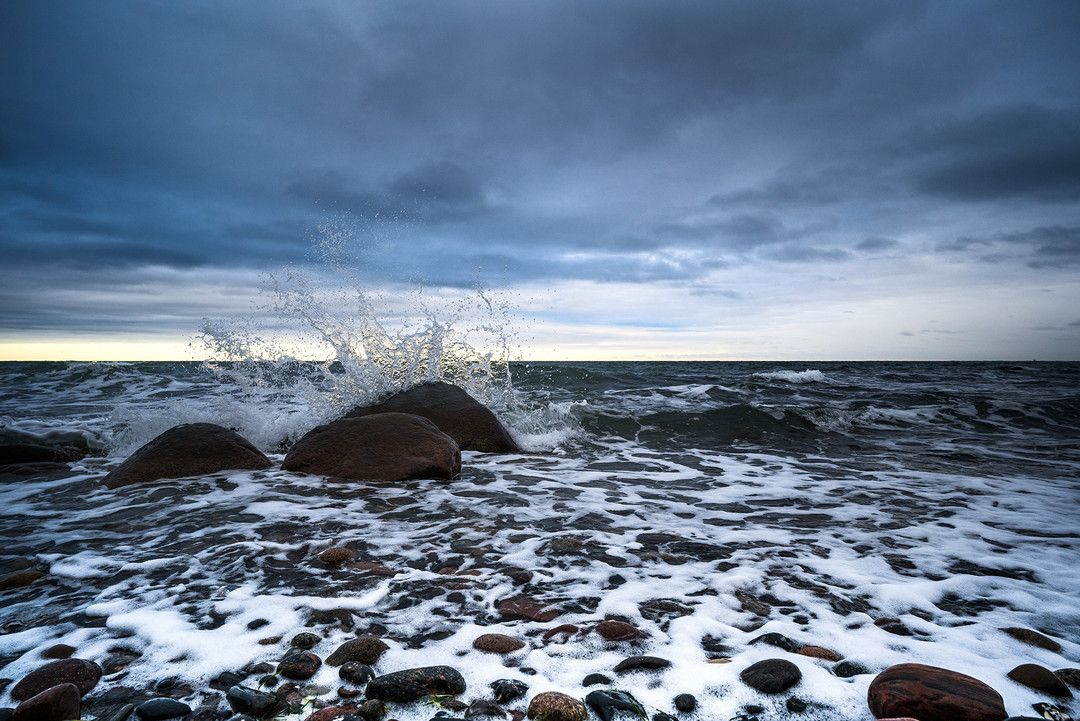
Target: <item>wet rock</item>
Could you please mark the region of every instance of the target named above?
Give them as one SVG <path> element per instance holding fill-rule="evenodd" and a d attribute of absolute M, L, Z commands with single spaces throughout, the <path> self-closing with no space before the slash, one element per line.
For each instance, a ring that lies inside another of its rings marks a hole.
<path fill-rule="evenodd" d="M 507 713 L 499 706 L 495 702 L 484 699 L 477 699 L 470 704 L 464 715 L 466 719 L 477 717 L 489 717 L 504 718 Z"/>
<path fill-rule="evenodd" d="M 210 688 L 221 691 L 227 691 L 233 686 L 240 684 L 243 680 L 243 676 L 233 672 L 226 671 L 221 673 L 209 682 Z"/>
<path fill-rule="evenodd" d="M 460 451 L 456 442 L 429 420 L 416 415 L 401 413 L 381 413 L 363 417 L 348 417 L 314 428 L 293 445 L 282 464 L 282 470 L 322 475 L 333 478 L 380 482 L 391 482 L 417 478 L 452 479 L 461 472 Z"/>
<path fill-rule="evenodd" d="M 375 721 L 383 717 L 386 712 L 386 707 L 380 700 L 369 700 L 361 704 L 358 708 L 356 714 L 367 721 Z"/>
<path fill-rule="evenodd" d="M 358 555 L 350 549 L 343 547 L 332 547 L 322 551 L 319 555 L 319 560 L 325 564 L 332 566 L 338 566 L 353 561 Z"/>
<path fill-rule="evenodd" d="M 502 634 L 496 634 L 484 634 L 476 638 L 472 644 L 474 649 L 493 654 L 505 655 L 524 648 L 526 644 L 518 639 Z"/>
<path fill-rule="evenodd" d="M 218 425 L 206 423 L 195 423 L 177 426 L 166 431 L 143 446 L 104 478 L 105 485 L 114 488 L 161 479 L 204 475 L 232 469 L 261 470 L 271 466 L 270 460 L 245 439 L 233 431 Z"/>
<path fill-rule="evenodd" d="M 1044 719 L 1055 719 L 1058 721 L 1072 721 L 1072 717 L 1067 712 L 1065 708 L 1044 702 L 1032 704 L 1032 708 Z"/>
<path fill-rule="evenodd" d="M 803 645 L 779 633 L 767 633 L 753 639 L 749 642 L 751 645 L 764 644 L 770 645 L 795 654 Z"/>
<path fill-rule="evenodd" d="M 521 681 L 509 679 L 500 679 L 490 684 L 490 687 L 493 691 L 494 700 L 498 703 L 505 704 L 515 700 L 525 695 L 528 690 L 528 686 Z"/>
<path fill-rule="evenodd" d="M 306 717 L 305 721 L 331 721 L 354 713 L 358 710 L 356 706 L 350 705 L 341 705 L 337 706 L 329 706 L 318 710 Z"/>
<path fill-rule="evenodd" d="M 25 587 L 46 576 L 44 572 L 33 570 L 14 572 L 0 580 L 0 589 L 19 588 Z"/>
<path fill-rule="evenodd" d="M 636 656 L 629 657 L 620 662 L 613 670 L 617 673 L 621 673 L 636 670 L 655 670 L 669 667 L 671 663 L 669 660 L 653 656 Z"/>
<path fill-rule="evenodd" d="M 457 695 L 465 692 L 466 687 L 465 680 L 459 672 L 449 666 L 434 666 L 399 671 L 377 677 L 368 683 L 365 693 L 369 699 L 396 701 L 412 701 L 431 695 Z"/>
<path fill-rule="evenodd" d="M 226 701 L 234 712 L 258 718 L 263 718 L 274 715 L 284 706 L 283 700 L 277 696 L 237 685 L 229 689 L 226 694 Z"/>
<path fill-rule="evenodd" d="M 323 640 L 319 635 L 309 632 L 300 632 L 291 639 L 290 646 L 301 649 L 306 651 L 312 648 Z"/>
<path fill-rule="evenodd" d="M 593 630 L 606 640 L 617 642 L 634 640 L 648 637 L 647 634 L 641 631 L 630 624 L 619 621 L 609 620 L 599 623 Z"/>
<path fill-rule="evenodd" d="M 1027 644 L 1055 652 L 1059 652 L 1063 649 L 1058 642 L 1038 632 L 1029 629 L 1016 627 L 1002 628 L 1000 630 L 1018 640 Z"/>
<path fill-rule="evenodd" d="M 503 619 L 517 619 L 541 622 L 548 622 L 561 614 L 561 610 L 549 604 L 524 597 L 514 597 L 503 600 L 499 603 L 496 610 Z"/>
<path fill-rule="evenodd" d="M 543 721 L 583 721 L 587 716 L 587 709 L 581 701 L 559 692 L 544 692 L 536 695 L 530 702 L 526 714 L 529 719 L 539 718 Z"/>
<path fill-rule="evenodd" d="M 266 626 L 270 624 L 270 621 L 267 619 L 258 618 L 251 621 L 246 625 L 249 630 L 257 630 Z"/>
<path fill-rule="evenodd" d="M 461 388 L 447 383 L 438 382 L 424 384 L 394 395 L 377 405 L 351 409 L 345 417 L 355 417 L 386 413 L 406 413 L 421 416 L 431 421 L 444 433 L 452 437 L 461 449 L 495 453 L 509 453 L 518 452 L 519 448 L 495 415 Z"/>
<path fill-rule="evenodd" d="M 259 680 L 259 688 L 274 688 L 279 684 L 280 680 L 277 675 L 264 675 Z"/>
<path fill-rule="evenodd" d="M 543 634 L 542 639 L 544 643 L 554 642 L 557 643 L 565 643 L 572 636 L 580 632 L 580 627 L 570 624 L 562 624 L 551 629 Z"/>
<path fill-rule="evenodd" d="M 1072 693 L 1062 680 L 1050 670 L 1037 664 L 1022 664 L 1009 671 L 1007 676 L 1018 683 L 1056 697 L 1071 698 Z"/>
<path fill-rule="evenodd" d="M 841 656 L 835 652 L 825 648 L 817 646 L 804 646 L 795 653 L 804 656 L 821 659 L 832 662 L 838 662 L 843 660 Z"/>
<path fill-rule="evenodd" d="M 643 618 L 656 622 L 661 622 L 669 619 L 691 615 L 694 609 L 677 601 L 666 599 L 654 599 L 639 604 L 639 610 Z"/>
<path fill-rule="evenodd" d="M 164 719 L 181 717 L 193 712 L 189 706 L 177 700 L 169 698 L 155 698 L 141 704 L 135 708 L 135 714 L 143 721 L 160 721 Z"/>
<path fill-rule="evenodd" d="M 82 697 L 95 686 L 102 676 L 102 669 L 95 663 L 85 660 L 72 658 L 63 660 L 54 661 L 35 670 L 19 681 L 10 691 L 11 699 L 18 701 L 27 700 L 51 687 L 68 683 L 74 684 Z"/>
<path fill-rule="evenodd" d="M 900 717 L 912 717 L 925 721 L 1003 721 L 1007 716 L 1001 695 L 980 680 L 950 670 L 918 664 L 902 664 L 888 668 L 877 676 L 870 684 L 867 697 L 870 708 L 875 718 Z"/>
<path fill-rule="evenodd" d="M 674 698 L 673 703 L 676 709 L 681 712 L 686 713 L 692 712 L 696 708 L 697 702 L 696 698 L 691 694 L 679 694 Z"/>
<path fill-rule="evenodd" d="M 131 703 L 127 703 L 113 707 L 99 714 L 95 714 L 98 721 L 127 721 L 134 712 L 135 705 Z"/>
<path fill-rule="evenodd" d="M 585 702 L 597 715 L 603 721 L 612 721 L 617 711 L 626 711 L 639 718 L 643 718 L 647 715 L 642 707 L 632 695 L 623 691 L 609 689 L 593 691 L 586 696 Z"/>
<path fill-rule="evenodd" d="M 41 653 L 41 658 L 55 660 L 68 659 L 75 653 L 76 649 L 70 645 L 62 644 L 57 644 L 45 650 Z"/>
<path fill-rule="evenodd" d="M 832 671 L 834 675 L 840 678 L 850 678 L 857 675 L 869 674 L 872 671 L 864 665 L 855 661 L 845 660 L 833 667 Z"/>
<path fill-rule="evenodd" d="M 808 705 L 806 702 L 796 697 L 790 697 L 785 701 L 786 708 L 793 713 L 802 713 L 807 709 Z"/>
<path fill-rule="evenodd" d="M 883 618 L 875 621 L 874 625 L 889 633 L 896 635 L 909 637 L 914 635 L 912 631 L 900 620 L 895 618 Z"/>
<path fill-rule="evenodd" d="M 651 721 L 678 721 L 675 717 L 663 712 L 658 712 L 651 717 Z"/>
<path fill-rule="evenodd" d="M 1054 670 L 1055 675 L 1064 682 L 1070 686 L 1080 689 L 1080 669 L 1074 668 L 1066 668 L 1062 669 Z"/>
<path fill-rule="evenodd" d="M 71 454 L 58 448 L 30 443 L 14 443 L 10 444 L 0 444 L 0 465 L 7 465 L 37 463 L 66 463 L 76 460 Z"/>
<path fill-rule="evenodd" d="M 783 692 L 795 685 L 801 680 L 801 672 L 795 664 L 782 659 L 766 659 L 748 666 L 740 675 L 740 679 L 749 686 L 763 693 L 774 694 Z"/>
<path fill-rule="evenodd" d="M 583 679 L 582 684 L 583 686 L 588 687 L 594 685 L 609 685 L 612 683 L 612 679 L 604 674 L 597 673 L 593 673 L 588 675 Z"/>
<path fill-rule="evenodd" d="M 367 634 L 347 641 L 340 646 L 326 659 L 326 663 L 331 666 L 340 666 L 348 662 L 356 662 L 367 665 L 374 665 L 389 647 L 386 643 L 376 636 Z"/>
<path fill-rule="evenodd" d="M 341 665 L 339 672 L 339 677 L 343 680 L 358 686 L 362 686 L 367 683 L 375 677 L 375 673 L 371 667 L 355 661 L 350 661 Z"/>
<path fill-rule="evenodd" d="M 81 714 L 81 692 L 75 684 L 69 683 L 63 683 L 48 688 L 26 699 L 15 708 L 11 717 L 13 721 L 65 721 L 69 719 L 79 719 Z"/>
<path fill-rule="evenodd" d="M 322 664 L 321 660 L 315 655 L 309 652 L 301 652 L 288 655 L 278 664 L 277 669 L 278 673 L 286 678 L 293 680 L 306 680 L 315 675 Z"/>

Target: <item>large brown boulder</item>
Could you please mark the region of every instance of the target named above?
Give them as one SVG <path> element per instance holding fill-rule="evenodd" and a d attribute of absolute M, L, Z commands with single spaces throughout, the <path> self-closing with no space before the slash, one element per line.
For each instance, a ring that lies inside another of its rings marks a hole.
<path fill-rule="evenodd" d="M 892 717 L 913 717 L 923 721 L 1002 721 L 1008 717 L 1000 694 L 981 681 L 957 672 L 920 664 L 900 664 L 886 669 L 873 680 L 868 690 L 868 703 L 875 718 L 880 719 Z"/>
<path fill-rule="evenodd" d="M 387 412 L 409 413 L 425 417 L 435 423 L 438 428 L 455 440 L 460 449 L 497 453 L 518 452 L 520 449 L 496 416 L 488 409 L 459 387 L 444 382 L 433 382 L 424 384 L 396 394 L 376 405 L 353 408 L 345 417 L 358 417 Z"/>
<path fill-rule="evenodd" d="M 232 430 L 211 423 L 196 423 L 177 426 L 166 431 L 140 448 L 104 479 L 107 486 L 113 488 L 166 478 L 177 478 L 209 474 L 225 470 L 261 470 L 269 467 L 272 462 L 248 441 Z"/>
<path fill-rule="evenodd" d="M 65 684 L 75 685 L 81 697 L 94 688 L 104 673 L 96 663 L 84 659 L 70 658 L 54 661 L 36 669 L 21 679 L 10 691 L 11 699 L 18 701 L 25 701 L 52 687 Z"/>
<path fill-rule="evenodd" d="M 300 439 L 289 451 L 282 465 L 283 470 L 347 479 L 390 482 L 416 478 L 452 479 L 460 472 L 461 458 L 458 444 L 428 419 L 408 413 L 381 413 L 376 415 L 344 418 L 315 428 Z"/>
<path fill-rule="evenodd" d="M 81 715 L 81 697 L 79 688 L 71 683 L 64 683 L 49 688 L 23 702 L 16 707 L 10 718 L 14 721 L 64 721 L 72 719 L 79 719 Z"/>

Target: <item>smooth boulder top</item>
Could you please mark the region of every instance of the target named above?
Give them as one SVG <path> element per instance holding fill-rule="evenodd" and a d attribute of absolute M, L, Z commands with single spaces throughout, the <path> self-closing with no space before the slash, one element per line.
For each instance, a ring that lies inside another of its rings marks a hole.
<path fill-rule="evenodd" d="M 454 479 L 461 471 L 461 454 L 457 443 L 431 421 L 418 415 L 402 413 L 383 413 L 361 417 L 348 417 L 314 428 L 293 445 L 282 464 L 282 470 L 321 475 L 333 478 L 367 481 L 388 482 L 420 478 Z"/>
<path fill-rule="evenodd" d="M 909 663 L 893 666 L 885 670 L 872 681 L 868 690 L 868 704 L 875 718 L 913 717 L 925 721 L 1002 721 L 1008 717 L 1001 695 L 988 685 L 972 677 L 950 670 L 919 664 Z"/>
<path fill-rule="evenodd" d="M 431 420 L 442 431 L 454 439 L 460 449 L 494 453 L 512 453 L 521 451 L 499 419 L 491 411 L 458 386 L 442 382 L 433 382 L 424 384 L 396 394 L 375 405 L 351 409 L 344 417 L 350 418 L 390 412 L 415 414 Z"/>
<path fill-rule="evenodd" d="M 271 466 L 270 460 L 244 438 L 230 429 L 211 423 L 195 423 L 176 426 L 166 431 L 140 448 L 120 465 L 105 477 L 104 482 L 110 489 L 167 478 L 177 478 L 204 475 L 225 470 L 261 470 Z"/>

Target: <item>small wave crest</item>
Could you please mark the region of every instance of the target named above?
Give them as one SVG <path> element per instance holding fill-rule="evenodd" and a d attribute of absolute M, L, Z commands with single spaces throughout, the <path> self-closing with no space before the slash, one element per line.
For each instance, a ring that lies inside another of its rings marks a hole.
<path fill-rule="evenodd" d="M 770 380 L 796 384 L 819 383 L 827 383 L 829 379 L 819 370 L 808 369 L 800 372 L 796 371 L 784 370 L 764 372 L 757 372 L 752 375 L 752 378 L 763 380 Z"/>

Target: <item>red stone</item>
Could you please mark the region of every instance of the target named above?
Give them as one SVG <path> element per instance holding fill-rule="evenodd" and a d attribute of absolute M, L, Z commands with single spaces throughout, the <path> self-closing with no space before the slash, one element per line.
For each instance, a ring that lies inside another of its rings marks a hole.
<path fill-rule="evenodd" d="M 447 383 L 437 382 L 424 384 L 397 394 L 377 405 L 352 409 L 345 417 L 356 417 L 389 412 L 415 414 L 426 418 L 435 423 L 440 430 L 453 438 L 461 449 L 499 453 L 519 452 L 519 448 L 495 415 L 461 388 Z"/>
<path fill-rule="evenodd" d="M 356 553 L 350 549 L 342 547 L 334 547 L 323 550 L 319 555 L 319 560 L 328 565 L 335 566 L 354 560 L 356 557 Z"/>
<path fill-rule="evenodd" d="M 51 662 L 33 671 L 18 682 L 10 691 L 11 699 L 18 701 L 25 701 L 52 687 L 68 683 L 75 684 L 81 697 L 94 687 L 102 676 L 102 669 L 95 663 L 86 660 L 70 658 Z"/>
<path fill-rule="evenodd" d="M 1063 681 L 1049 669 L 1035 664 L 1023 664 L 1009 671 L 1007 676 L 1018 683 L 1053 696 L 1064 698 L 1072 698 L 1072 693 Z"/>
<path fill-rule="evenodd" d="M 11 717 L 12 721 L 66 721 L 72 719 L 79 719 L 81 715 L 81 696 L 79 688 L 75 684 L 65 683 L 51 687 L 22 702 L 15 710 Z"/>
<path fill-rule="evenodd" d="M 913 717 L 923 721 L 1004 721 L 1008 716 L 1000 694 L 980 680 L 950 670 L 919 664 L 900 664 L 886 669 L 873 680 L 868 690 L 868 704 L 875 718 Z"/>
<path fill-rule="evenodd" d="M 230 429 L 210 423 L 195 423 L 173 427 L 144 445 L 104 478 L 104 482 L 110 489 L 137 483 L 148 482 L 160 479 L 203 475 L 231 469 L 261 470 L 271 466 L 270 460 L 245 439 Z"/>
<path fill-rule="evenodd" d="M 648 635 L 630 624 L 618 621 L 609 620 L 599 623 L 593 630 L 608 641 L 625 641 L 644 638 Z"/>
<path fill-rule="evenodd" d="M 561 614 L 561 610 L 554 606 L 525 597 L 513 597 L 500 602 L 497 607 L 497 612 L 505 619 L 521 619 L 542 622 L 548 622 Z"/>
<path fill-rule="evenodd" d="M 413 414 L 397 413 L 382 413 L 363 417 L 345 418 L 314 428 L 293 445 L 282 464 L 282 470 L 322 475 L 333 478 L 381 482 L 391 482 L 417 478 L 452 479 L 460 473 L 461 458 L 458 444 L 429 420 Z"/>
<path fill-rule="evenodd" d="M 346 715 L 355 714 L 357 707 L 352 705 L 339 705 L 326 707 L 315 712 L 308 716 L 304 721 L 329 721 Z"/>
<path fill-rule="evenodd" d="M 502 655 L 508 654 L 524 648 L 526 644 L 518 639 L 502 634 L 483 634 L 475 639 L 473 643 L 474 648 L 481 651 Z"/>
<path fill-rule="evenodd" d="M 564 643 L 572 636 L 577 634 L 581 630 L 576 625 L 568 624 L 562 624 L 551 629 L 543 634 L 542 639 L 545 643 L 551 642 Z"/>

